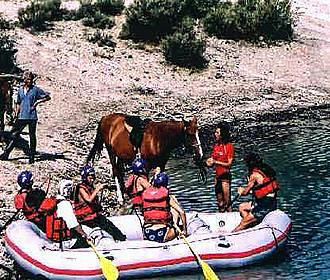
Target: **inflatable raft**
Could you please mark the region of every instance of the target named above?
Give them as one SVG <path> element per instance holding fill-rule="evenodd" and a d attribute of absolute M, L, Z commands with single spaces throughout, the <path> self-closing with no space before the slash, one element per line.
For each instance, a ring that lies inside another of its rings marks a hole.
<path fill-rule="evenodd" d="M 270 256 L 286 243 L 291 226 L 291 219 L 279 209 L 268 214 L 261 223 L 252 228 L 235 233 L 230 233 L 240 221 L 239 212 L 227 213 L 187 213 L 188 231 L 191 235 L 187 238 L 196 253 L 215 270 L 231 267 L 239 267 L 259 262 Z M 112 260 L 113 264 L 119 269 L 121 279 L 135 279 L 141 277 L 190 272 L 199 269 L 195 259 L 188 247 L 182 239 L 175 239 L 169 242 L 160 244 L 155 242 L 143 240 L 140 217 L 136 215 L 125 215 L 110 218 L 112 222 L 122 230 L 127 236 L 128 240 L 123 242 L 115 242 L 109 235 L 98 229 L 85 229 L 94 240 L 97 247 L 102 254 Z M 6 231 L 5 244 L 8 252 L 20 267 L 32 274 L 50 279 L 104 279 L 101 270 L 99 260 L 91 248 L 65 250 L 61 250 L 46 238 L 44 234 L 33 224 L 27 221 L 19 220 L 9 225 Z"/>

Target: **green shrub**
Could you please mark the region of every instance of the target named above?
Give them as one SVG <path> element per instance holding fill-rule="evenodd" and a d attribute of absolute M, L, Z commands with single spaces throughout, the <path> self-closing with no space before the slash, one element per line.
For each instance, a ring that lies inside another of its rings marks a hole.
<path fill-rule="evenodd" d="M 112 17 L 103 14 L 99 11 L 96 11 L 94 15 L 92 16 L 83 18 L 82 21 L 83 25 L 96 28 L 100 28 L 104 29 L 107 28 L 109 29 L 113 27 L 115 23 Z"/>
<path fill-rule="evenodd" d="M 218 5 L 217 8 L 209 12 L 203 20 L 205 31 L 210 35 L 214 35 L 220 38 L 238 39 L 253 40 L 257 40 L 262 37 L 266 40 L 288 40 L 292 39 L 293 33 L 293 18 L 291 10 L 290 0 L 244 0 L 235 4 L 225 3 Z"/>
<path fill-rule="evenodd" d="M 9 73 L 14 72 L 12 71 L 16 68 L 15 64 L 16 64 L 15 54 L 17 50 L 15 48 L 15 42 L 11 39 L 7 33 L 7 30 L 11 28 L 12 27 L 10 23 L 3 17 L 1 13 L 0 14 L 0 72 Z"/>
<path fill-rule="evenodd" d="M 108 33 L 102 30 L 97 29 L 96 31 L 89 35 L 88 36 L 87 38 L 89 42 L 96 43 L 99 47 L 105 46 L 113 48 L 117 45 L 116 44 L 113 40 L 113 37 Z"/>
<path fill-rule="evenodd" d="M 77 11 L 76 12 L 76 18 L 77 20 L 85 18 L 91 18 L 97 12 L 97 8 L 92 2 L 92 0 L 80 0 L 80 5 Z"/>
<path fill-rule="evenodd" d="M 122 38 L 145 41 L 158 41 L 165 36 L 173 32 L 175 27 L 180 23 L 183 17 L 184 7 L 184 1 L 180 0 L 137 0 L 126 9 L 126 21 L 123 26 L 121 34 Z"/>
<path fill-rule="evenodd" d="M 99 10 L 101 12 L 107 15 L 116 15 L 121 14 L 125 7 L 124 2 L 123 0 L 97 0 L 96 2 L 96 6 Z"/>
<path fill-rule="evenodd" d="M 215 9 L 215 8 L 219 3 L 221 1 L 217 0 L 185 0 L 185 11 L 186 15 L 188 15 L 194 18 L 203 18 L 210 10 Z"/>
<path fill-rule="evenodd" d="M 23 27 L 32 27 L 37 30 L 44 30 L 47 26 L 47 22 L 63 19 L 62 18 L 64 11 L 60 8 L 61 4 L 61 0 L 32 0 L 31 4 L 24 8 L 19 9 L 18 14 L 19 23 Z"/>
<path fill-rule="evenodd" d="M 195 67 L 200 68 L 206 65 L 206 61 L 204 57 L 204 53 L 206 48 L 206 42 L 198 37 L 194 29 L 194 22 L 189 17 L 183 21 L 181 26 L 172 34 L 167 36 L 162 42 L 162 50 L 166 60 L 171 63 L 177 65 L 187 67 Z"/>

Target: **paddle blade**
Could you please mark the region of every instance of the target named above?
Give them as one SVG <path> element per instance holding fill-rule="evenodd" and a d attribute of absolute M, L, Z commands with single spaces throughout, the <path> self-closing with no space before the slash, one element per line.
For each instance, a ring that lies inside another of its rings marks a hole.
<path fill-rule="evenodd" d="M 100 262 L 103 274 L 105 278 L 105 279 L 110 280 L 114 280 L 118 279 L 119 275 L 119 272 L 116 266 L 113 265 L 111 261 L 107 259 L 103 256 L 100 256 Z"/>
<path fill-rule="evenodd" d="M 201 266 L 203 271 L 204 276 L 206 280 L 219 280 L 218 276 L 215 273 L 212 269 L 208 264 L 201 260 L 200 263 Z"/>

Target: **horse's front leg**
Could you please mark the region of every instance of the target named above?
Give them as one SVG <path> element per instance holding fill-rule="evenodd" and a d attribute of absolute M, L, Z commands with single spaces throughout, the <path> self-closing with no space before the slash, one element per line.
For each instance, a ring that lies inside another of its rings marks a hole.
<path fill-rule="evenodd" d="M 112 174 L 115 181 L 116 187 L 116 193 L 117 199 L 120 205 L 122 205 L 124 201 L 123 196 L 124 181 L 123 176 L 122 165 L 118 157 L 115 157 L 114 160 L 115 160 L 115 164 L 112 164 L 111 169 Z"/>

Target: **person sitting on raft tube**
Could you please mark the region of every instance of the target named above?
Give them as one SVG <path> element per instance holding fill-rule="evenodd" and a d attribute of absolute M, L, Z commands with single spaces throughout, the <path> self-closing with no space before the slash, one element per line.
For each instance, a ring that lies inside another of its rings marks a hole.
<path fill-rule="evenodd" d="M 90 245 L 87 243 L 88 237 L 77 220 L 70 199 L 72 197 L 73 189 L 73 181 L 69 180 L 63 180 L 59 182 L 58 195 L 55 197 L 45 199 L 40 206 L 40 212 L 44 212 L 46 216 L 46 237 L 56 243 L 60 244 L 61 249 L 87 248 Z"/>
<path fill-rule="evenodd" d="M 81 174 L 81 178 L 82 182 L 78 184 L 75 193 L 74 202 L 74 206 L 75 214 L 79 222 L 83 225 L 85 225 L 91 228 L 95 228 L 98 227 L 112 235 L 115 240 L 123 241 L 126 240 L 126 236 L 109 220 L 101 214 L 101 206 L 98 199 L 98 194 L 104 189 L 105 185 L 99 185 L 94 189 L 94 182 L 96 178 L 94 168 L 88 165 L 87 165 L 82 168 Z"/>
<path fill-rule="evenodd" d="M 19 187 L 18 193 L 15 195 L 14 200 L 15 207 L 17 210 L 22 209 L 24 215 L 27 220 L 35 224 L 43 231 L 45 231 L 45 217 L 39 210 L 36 202 L 35 196 L 38 200 L 40 199 L 41 201 L 45 198 L 46 194 L 43 190 L 37 188 L 33 188 L 33 175 L 31 171 L 25 170 L 20 173 L 17 178 L 17 183 Z"/>
<path fill-rule="evenodd" d="M 179 204 L 173 196 L 169 194 L 169 190 L 167 189 L 168 181 L 168 174 L 162 172 L 155 175 L 153 185 L 145 190 L 142 195 L 142 203 L 144 219 L 144 224 L 143 228 L 145 239 L 161 243 L 169 241 L 175 238 L 177 234 L 173 225 L 173 221 L 178 221 L 178 217 L 173 217 L 172 213 L 173 213 L 181 218 L 183 229 L 183 234 L 187 236 L 187 230 L 186 215 L 184 209 Z"/>
<path fill-rule="evenodd" d="M 133 174 L 130 175 L 127 180 L 125 185 L 126 191 L 126 192 L 131 199 L 132 204 L 135 209 L 142 209 L 142 193 L 143 193 L 145 189 L 149 188 L 151 185 L 148 180 L 147 173 L 145 167 L 145 162 L 146 161 L 141 158 L 137 158 L 139 159 L 135 159 L 132 163 L 132 168 Z"/>
<path fill-rule="evenodd" d="M 259 222 L 270 212 L 277 208 L 277 193 L 279 189 L 279 185 L 276 179 L 276 173 L 273 168 L 266 164 L 259 155 L 250 152 L 244 159 L 248 169 L 249 177 L 249 181 L 246 188 L 240 187 L 238 189 L 238 193 L 243 196 L 247 195 L 252 191 L 253 198 L 252 201 L 240 204 L 239 211 L 242 218 L 241 222 L 234 230 L 234 232 L 244 229 Z"/>

